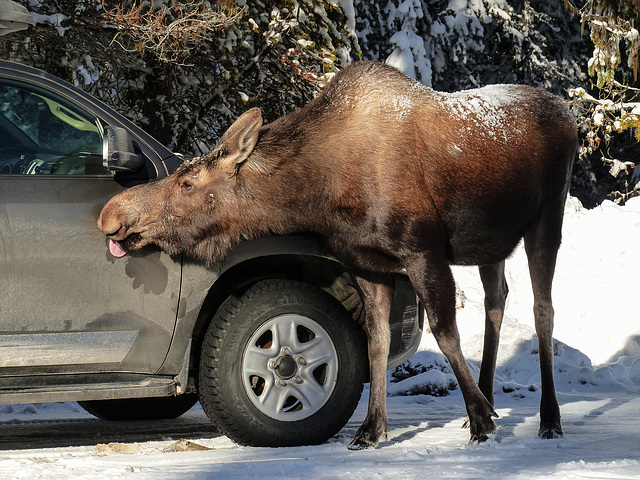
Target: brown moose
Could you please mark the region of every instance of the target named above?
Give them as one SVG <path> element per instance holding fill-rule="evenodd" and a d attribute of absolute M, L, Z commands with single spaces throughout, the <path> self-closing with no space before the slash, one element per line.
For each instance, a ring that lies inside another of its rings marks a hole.
<path fill-rule="evenodd" d="M 561 435 L 560 413 L 554 387 L 552 342 L 553 314 L 551 287 L 561 235 L 564 208 L 577 141 L 576 123 L 560 98 L 528 86 L 503 85 L 449 94 L 432 91 L 383 63 L 359 62 L 343 68 L 316 99 L 306 106 L 265 126 L 259 108 L 248 110 L 228 130 L 211 152 L 181 166 L 175 174 L 153 183 L 133 187 L 115 196 L 104 208 L 97 225 L 110 239 L 113 253 L 119 255 L 153 242 L 170 254 L 185 253 L 201 259 L 214 268 L 236 242 L 268 235 L 312 231 L 324 237 L 339 259 L 348 266 L 365 305 L 371 387 L 368 413 L 349 448 L 375 447 L 387 431 L 385 370 L 390 338 L 388 321 L 392 289 L 388 273 L 405 270 L 425 307 L 431 331 L 455 373 L 466 404 L 472 441 L 483 441 L 494 431 L 493 382 L 501 323 L 508 290 L 503 263 L 523 237 L 530 268 L 542 382 L 540 437 L 549 438 Z M 450 265 L 478 265 L 485 292 L 485 341 L 479 384 L 475 382 L 462 354 L 455 316 L 455 287 Z"/>

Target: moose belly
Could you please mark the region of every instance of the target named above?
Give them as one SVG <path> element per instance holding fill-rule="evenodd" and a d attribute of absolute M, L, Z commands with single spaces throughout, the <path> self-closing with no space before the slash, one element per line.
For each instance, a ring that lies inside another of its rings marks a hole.
<path fill-rule="evenodd" d="M 400 272 L 403 268 L 394 252 L 389 249 L 376 244 L 367 242 L 353 241 L 356 237 L 349 237 L 335 236 L 328 239 L 328 243 L 338 258 L 345 264 L 357 270 L 389 273 L 394 272 Z"/>

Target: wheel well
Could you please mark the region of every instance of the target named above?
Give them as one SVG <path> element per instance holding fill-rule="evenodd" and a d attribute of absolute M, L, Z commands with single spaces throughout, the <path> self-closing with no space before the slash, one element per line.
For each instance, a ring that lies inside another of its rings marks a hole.
<path fill-rule="evenodd" d="M 255 258 L 241 263 L 224 272 L 216 281 L 209 291 L 200 311 L 193 333 L 192 367 L 196 367 L 200 354 L 200 347 L 204 333 L 212 317 L 225 300 L 232 294 L 241 294 L 252 285 L 261 280 L 278 278 L 296 280 L 311 284 L 329 293 L 343 304 L 358 325 L 363 326 L 364 322 L 364 310 L 361 298 L 354 287 L 351 279 L 344 266 L 332 259 L 307 255 L 275 255 Z"/>

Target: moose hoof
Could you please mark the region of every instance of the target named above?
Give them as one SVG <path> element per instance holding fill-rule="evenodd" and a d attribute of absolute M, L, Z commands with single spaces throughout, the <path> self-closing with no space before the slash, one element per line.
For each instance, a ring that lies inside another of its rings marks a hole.
<path fill-rule="evenodd" d="M 377 447 L 377 441 L 375 444 L 371 444 L 364 442 L 360 441 L 356 441 L 356 439 L 355 439 L 349 444 L 348 449 L 353 451 L 364 450 Z"/>
<path fill-rule="evenodd" d="M 351 450 L 364 450 L 370 448 L 374 448 L 378 446 L 380 437 L 387 439 L 387 434 L 385 430 L 381 433 L 375 433 L 364 431 L 358 431 L 348 447 Z"/>
<path fill-rule="evenodd" d="M 469 445 L 484 443 L 489 438 L 487 434 L 477 434 L 475 435 L 471 435 L 469 442 Z"/>
<path fill-rule="evenodd" d="M 357 434 L 347 448 L 350 450 L 363 450 L 371 448 L 376 448 L 378 445 L 380 436 L 361 434 L 359 435 Z M 383 436 L 386 438 L 386 435 Z"/>
<path fill-rule="evenodd" d="M 555 439 L 563 437 L 563 432 L 561 426 L 550 426 L 542 427 L 542 425 L 539 431 L 538 436 L 543 439 Z"/>
<path fill-rule="evenodd" d="M 490 418 L 486 418 L 481 421 L 475 420 L 477 421 L 473 422 L 468 419 L 465 423 L 470 429 L 470 439 L 469 444 L 482 443 L 488 440 L 488 435 L 494 433 L 497 429 L 495 422 Z"/>

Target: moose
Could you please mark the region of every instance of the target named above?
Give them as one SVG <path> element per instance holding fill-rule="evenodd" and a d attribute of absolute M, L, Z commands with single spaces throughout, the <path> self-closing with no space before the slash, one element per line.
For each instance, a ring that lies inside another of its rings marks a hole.
<path fill-rule="evenodd" d="M 319 234 L 348 269 L 363 300 L 371 382 L 368 412 L 351 443 L 352 450 L 374 446 L 387 435 L 386 368 L 390 336 L 388 320 L 393 288 L 389 273 L 405 271 L 426 310 L 430 330 L 453 369 L 464 398 L 472 442 L 482 442 L 496 430 L 493 385 L 500 331 L 508 289 L 505 277 L 505 261 L 523 238 L 534 296 L 534 318 L 538 338 L 542 388 L 539 436 L 546 439 L 563 435 L 554 384 L 552 337 L 554 317 L 551 290 L 577 139 L 576 122 L 561 98 L 530 86 L 496 85 L 453 93 L 441 93 L 416 82 L 389 65 L 362 60 L 342 68 L 312 102 L 264 126 L 260 108 L 251 108 L 234 122 L 211 151 L 180 166 L 175 173 L 156 182 L 133 187 L 114 196 L 103 209 L 97 225 L 105 234 L 115 257 L 154 243 L 169 254 L 186 253 L 215 269 L 235 243 L 264 236 L 308 232 Z M 450 265 L 478 265 L 485 294 L 485 341 L 479 379 L 476 383 L 462 353 L 455 311 L 455 284 Z"/>

